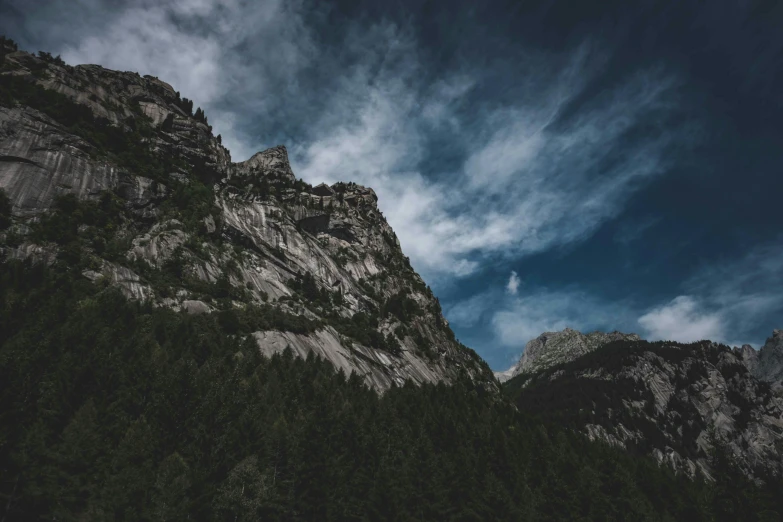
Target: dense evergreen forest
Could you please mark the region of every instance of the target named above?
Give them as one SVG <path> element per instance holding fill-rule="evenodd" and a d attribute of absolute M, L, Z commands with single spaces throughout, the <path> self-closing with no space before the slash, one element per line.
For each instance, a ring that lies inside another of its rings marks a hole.
<path fill-rule="evenodd" d="M 115 288 L 89 282 L 62 259 L 51 268 L 8 260 L 0 265 L 0 506 L 3 520 L 690 520 L 779 520 L 781 498 L 770 485 L 759 488 L 745 482 L 720 453 L 714 458 L 721 472 L 716 485 L 675 475 L 655 464 L 520 413 L 507 401 L 485 395 L 471 384 L 395 388 L 381 396 L 366 388 L 356 375 L 346 377 L 318 358 L 296 359 L 289 352 L 267 360 L 259 355 L 252 339 L 225 331 L 217 315 L 191 316 L 126 300 Z"/>

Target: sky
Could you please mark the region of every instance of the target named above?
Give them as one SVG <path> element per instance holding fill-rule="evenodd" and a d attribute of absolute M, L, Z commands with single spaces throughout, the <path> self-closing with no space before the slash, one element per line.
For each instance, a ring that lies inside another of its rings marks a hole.
<path fill-rule="evenodd" d="M 667 339 L 688 342 L 703 339 L 759 347 L 775 328 L 783 328 L 783 28 L 783 3 L 772 1 L 497 1 L 480 3 L 471 1 L 145 0 L 0 0 L 0 30 L 27 50 L 58 53 L 70 64 L 91 63 L 158 76 L 201 106 L 237 162 L 278 143 L 287 146 L 295 174 L 311 183 L 352 181 L 375 188 L 381 208 L 413 264 L 432 287 L 459 339 L 483 356 L 494 370 L 504 370 L 518 359 L 527 341 L 544 332 L 566 328 L 634 332 L 649 340 Z"/>

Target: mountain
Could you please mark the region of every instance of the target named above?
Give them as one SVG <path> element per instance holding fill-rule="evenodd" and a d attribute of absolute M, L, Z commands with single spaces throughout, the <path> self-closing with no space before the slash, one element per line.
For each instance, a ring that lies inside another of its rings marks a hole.
<path fill-rule="evenodd" d="M 454 338 L 438 302 L 404 257 L 371 189 L 350 183 L 311 186 L 295 178 L 284 146 L 273 147 L 235 164 L 203 112 L 162 80 L 90 66 L 72 67 L 47 53 L 31 56 L 0 36 L 0 324 L 0 519 L 5 520 L 327 520 L 694 520 L 773 520 L 783 513 L 783 480 L 756 474 L 757 484 L 741 473 L 723 446 L 715 444 L 708 463 L 715 481 L 694 479 L 598 438 L 592 442 L 564 419 L 542 419 L 517 396 L 537 397 L 536 385 L 516 387 L 527 372 L 512 380 L 502 395 L 484 362 Z M 589 336 L 573 354 L 588 352 L 573 363 L 602 352 Z"/>
<path fill-rule="evenodd" d="M 778 393 L 783 392 L 783 330 L 774 330 L 772 336 L 767 339 L 765 343 L 758 352 L 749 345 L 744 345 L 740 348 L 735 348 L 735 354 L 743 360 L 751 373 L 760 380 L 771 384 L 773 389 Z"/>
<path fill-rule="evenodd" d="M 285 147 L 278 146 L 258 153 L 246 161 L 235 163 L 200 108 L 159 78 L 105 69 L 96 65 L 71 66 L 46 53 L 31 54 L 3 44 L 0 109 L 0 186 L 10 200 L 13 225 L 6 233 L 5 257 L 53 264 L 79 250 L 77 263 L 84 278 L 118 287 L 128 298 L 193 314 L 214 313 L 235 332 L 253 336 L 262 352 L 268 355 L 290 348 L 299 355 L 317 354 L 348 374 L 355 372 L 379 392 L 404 383 L 453 382 L 462 374 L 493 389 L 497 387 L 485 362 L 455 339 L 434 295 L 403 254 L 396 236 L 380 211 L 374 190 L 348 182 L 314 187 L 294 177 Z"/>
<path fill-rule="evenodd" d="M 598 331 L 586 334 L 566 327 L 562 332 L 547 332 L 528 342 L 518 363 L 503 372 L 496 372 L 495 376 L 500 382 L 504 382 L 518 375 L 534 373 L 568 362 L 593 351 L 610 342 L 621 340 L 638 341 L 639 337 L 635 334 L 626 334 L 619 332 L 604 333 Z"/>
<path fill-rule="evenodd" d="M 769 383 L 754 376 L 759 370 L 750 370 L 740 354 L 726 346 L 706 341 L 690 344 L 667 342 L 648 343 L 633 336 L 618 335 L 624 338 L 591 347 L 584 353 L 586 337 L 570 329 L 555 335 L 546 334 L 529 345 L 535 347 L 524 368 L 505 385 L 520 409 L 583 432 L 593 439 L 600 439 L 639 454 L 647 455 L 693 477 L 698 472 L 712 478 L 711 456 L 717 444 L 724 446 L 746 476 L 779 475 L 783 469 L 783 399 L 774 393 Z"/>

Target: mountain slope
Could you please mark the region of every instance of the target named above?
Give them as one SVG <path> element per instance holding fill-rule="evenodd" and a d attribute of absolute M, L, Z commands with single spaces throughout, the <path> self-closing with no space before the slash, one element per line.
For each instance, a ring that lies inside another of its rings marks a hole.
<path fill-rule="evenodd" d="M 622 340 L 609 343 L 587 354 L 534 373 L 524 373 L 505 384 L 521 410 L 536 414 L 586 433 L 591 439 L 601 439 L 641 454 L 649 455 L 679 471 L 694 475 L 698 469 L 707 476 L 711 476 L 710 460 L 716 444 L 724 444 L 744 473 L 750 476 L 780 475 L 783 470 L 783 400 L 773 393 L 769 384 L 755 378 L 731 348 L 706 341 L 689 345 L 669 342 L 648 343 L 643 341 Z"/>
<path fill-rule="evenodd" d="M 235 520 L 239 521 L 454 520 L 661 520 L 751 520 L 764 510 L 783 512 L 780 484 L 771 481 L 761 489 L 727 472 L 718 484 L 693 481 L 653 462 L 556 426 L 541 424 L 466 378 L 450 386 L 408 383 L 379 395 L 354 374 L 348 378 L 317 357 L 297 358 L 289 351 L 265 358 L 251 338 L 231 335 L 218 314 L 187 314 L 125 298 L 116 287 L 95 284 L 62 264 L 28 266 L 12 260 L 0 265 L 0 515 L 8 520 Z"/>
<path fill-rule="evenodd" d="M 289 347 L 302 356 L 315 352 L 347 372 L 356 371 L 372 386 L 380 391 L 410 379 L 415 383 L 451 381 L 463 374 L 494 389 L 490 370 L 476 354 L 456 341 L 442 314 L 437 300 L 403 255 L 396 237 L 377 206 L 377 198 L 372 189 L 350 183 L 313 187 L 295 178 L 282 145 L 259 153 L 244 162 L 234 163 L 202 111 L 160 79 L 88 65 L 72 67 L 46 54 L 36 56 L 5 46 L 0 86 L 0 185 L 11 201 L 14 225 L 5 236 L 6 257 L 52 263 L 76 251 L 83 277 L 117 286 L 130 298 L 189 313 L 216 313 L 240 333 L 253 335 L 263 353 L 272 354 Z M 254 322 L 253 318 L 264 313 L 275 320 Z"/>

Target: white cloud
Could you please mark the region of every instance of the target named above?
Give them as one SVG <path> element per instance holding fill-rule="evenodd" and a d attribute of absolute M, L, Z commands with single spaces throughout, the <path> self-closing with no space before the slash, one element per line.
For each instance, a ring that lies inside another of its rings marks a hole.
<path fill-rule="evenodd" d="M 108 8 L 99 23 L 73 20 L 73 24 L 84 23 L 83 27 L 74 30 L 84 35 L 81 39 L 58 50 L 68 63 L 95 63 L 114 69 L 135 71 L 156 76 L 166 81 L 207 112 L 216 133 L 220 133 L 234 160 L 244 160 L 258 149 L 235 127 L 249 116 L 264 118 L 268 112 L 276 110 L 276 99 L 284 89 L 296 84 L 296 78 L 315 56 L 315 48 L 309 28 L 304 25 L 301 2 L 228 0 L 139 0 L 107 14 Z"/>
<path fill-rule="evenodd" d="M 603 331 L 616 330 L 639 334 L 644 339 L 690 342 L 706 339 L 734 346 L 745 344 L 761 345 L 770 332 L 761 328 L 780 327 L 779 318 L 783 309 L 783 249 L 780 240 L 754 249 L 738 259 L 716 263 L 703 268 L 683 286 L 688 292 L 646 309 L 632 300 L 610 301 L 576 288 L 547 289 L 543 288 L 526 289 L 523 296 L 496 289 L 475 295 L 448 308 L 446 314 L 458 327 L 473 327 L 486 317 L 490 327 L 485 344 L 494 350 L 509 353 L 518 358 L 528 341 L 547 331 L 558 331 L 568 327 L 586 332 L 598 329 Z"/>
<path fill-rule="evenodd" d="M 662 306 L 654 308 L 639 318 L 638 322 L 645 330 L 648 340 L 672 340 L 680 342 L 692 342 L 705 339 L 714 340 L 724 340 L 723 319 L 719 313 L 706 311 L 700 303 L 691 296 L 683 295 L 675 298 L 670 302 Z"/>
<path fill-rule="evenodd" d="M 383 210 L 415 267 L 427 277 L 470 275 L 496 259 L 530 254 L 585 239 L 604 222 L 617 215 L 634 192 L 663 171 L 668 143 L 683 140 L 684 130 L 668 128 L 665 134 L 655 130 L 675 104 L 672 77 L 662 70 L 640 70 L 597 95 L 583 96 L 591 82 L 601 76 L 607 56 L 588 43 L 561 54 L 529 51 L 514 58 L 519 74 L 504 106 L 478 106 L 470 96 L 482 87 L 483 65 L 442 72 L 434 79 L 412 31 L 389 22 L 376 23 L 346 22 L 328 45 L 320 39 L 327 26 L 319 5 L 303 1 L 262 0 L 139 0 L 115 11 L 108 3 L 90 0 L 82 22 L 69 3 L 56 3 L 75 28 L 65 36 L 74 42 L 57 49 L 68 62 L 89 62 L 156 75 L 204 108 L 235 160 L 243 160 L 256 150 L 283 142 L 289 147 L 295 173 L 311 182 L 355 181 L 375 188 Z M 436 133 L 462 151 L 463 158 L 442 168 L 427 143 Z M 641 121 L 648 125 L 644 139 L 627 139 Z M 254 119 L 267 127 L 261 132 L 252 131 Z M 16 0 L 22 10 L 30 9 L 24 1 Z M 295 122 L 278 131 L 281 122 Z"/>
<path fill-rule="evenodd" d="M 688 294 L 677 297 L 669 303 L 655 308 L 640 317 L 639 321 L 652 338 L 671 339 L 684 342 L 703 338 L 734 345 L 739 344 L 736 339 L 756 339 L 750 344 L 759 345 L 766 335 L 758 330 L 761 325 L 776 325 L 783 308 L 783 247 L 779 240 L 756 247 L 737 259 L 717 262 L 700 269 L 697 274 L 685 283 L 684 287 Z"/>
<path fill-rule="evenodd" d="M 472 296 L 446 308 L 445 315 L 453 325 L 459 328 L 487 328 L 482 344 L 492 347 L 492 351 L 501 351 L 517 359 L 527 342 L 548 331 L 559 331 L 569 327 L 585 332 L 597 330 L 620 330 L 631 332 L 636 325 L 633 303 L 604 301 L 577 288 L 567 288 L 555 290 L 544 288 L 526 288 L 523 295 L 518 287 L 516 295 L 511 293 L 507 287 L 490 289 Z"/>
<path fill-rule="evenodd" d="M 516 295 L 520 284 L 520 279 L 515 271 L 511 271 L 511 273 L 507 284 L 506 289 L 509 294 Z"/>
<path fill-rule="evenodd" d="M 629 132 L 653 111 L 667 111 L 673 82 L 666 74 L 644 72 L 594 100 L 582 115 L 565 117 L 565 107 L 582 93 L 587 82 L 600 71 L 590 69 L 588 57 L 581 47 L 564 71 L 530 72 L 529 87 L 540 93 L 540 97 L 522 96 L 519 104 L 487 112 L 462 125 L 458 111 L 449 109 L 476 85 L 462 73 L 451 82 L 455 87 L 430 89 L 424 99 L 415 85 L 421 68 L 414 54 L 394 56 L 397 52 L 415 47 L 415 42 L 399 43 L 402 35 L 385 51 L 386 65 L 368 81 L 360 68 L 328 105 L 336 108 L 314 124 L 313 138 L 296 147 L 296 169 L 311 182 L 349 178 L 376 188 L 382 207 L 415 266 L 429 276 L 441 274 L 466 275 L 465 265 L 478 269 L 487 257 L 531 254 L 586 238 L 602 223 L 618 214 L 631 194 L 664 170 L 664 150 L 678 133 L 676 129 L 667 136 L 652 134 L 641 143 L 622 142 Z M 420 166 L 426 155 L 426 124 L 434 114 L 455 129 L 454 139 L 470 151 L 461 167 L 452 172 L 422 172 Z M 619 160 L 607 161 L 612 154 L 619 154 Z"/>

